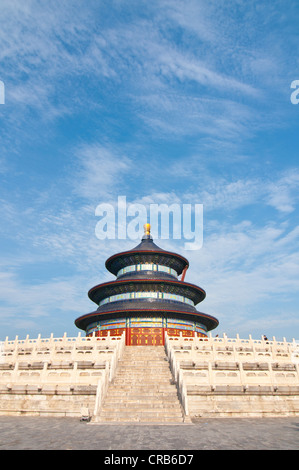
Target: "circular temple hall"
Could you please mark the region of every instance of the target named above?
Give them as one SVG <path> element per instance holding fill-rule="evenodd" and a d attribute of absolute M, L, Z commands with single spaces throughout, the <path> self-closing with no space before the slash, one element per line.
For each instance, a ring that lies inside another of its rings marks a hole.
<path fill-rule="evenodd" d="M 184 281 L 186 272 L 189 266 L 188 260 L 181 255 L 163 250 L 153 242 L 150 232 L 150 224 L 144 224 L 145 232 L 140 244 L 131 250 L 116 254 L 107 259 L 106 264 L 107 270 L 116 276 L 115 280 L 97 285 L 88 291 L 88 296 L 98 306 L 96 310 L 80 317 L 75 320 L 76 326 L 85 331 L 87 336 L 120 336 L 125 332 L 127 345 L 135 346 L 140 345 L 164 345 L 165 331 L 169 336 L 206 337 L 208 331 L 212 330 L 218 326 L 218 320 L 210 315 L 198 311 L 195 306 L 204 300 L 206 293 L 202 288 Z"/>

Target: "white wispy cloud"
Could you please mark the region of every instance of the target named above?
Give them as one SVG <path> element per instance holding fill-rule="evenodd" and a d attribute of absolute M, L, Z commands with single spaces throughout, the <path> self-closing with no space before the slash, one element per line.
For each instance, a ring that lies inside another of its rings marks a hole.
<path fill-rule="evenodd" d="M 62 325 L 70 330 L 75 318 L 93 308 L 86 295 L 82 295 L 81 286 L 84 285 L 84 279 L 79 277 L 73 276 L 69 278 L 56 278 L 43 282 L 37 284 L 27 283 L 15 273 L 11 272 L 0 272 L 0 294 L 1 302 L 0 304 L 1 338 L 5 338 L 5 333 L 13 324 L 20 335 L 24 336 L 24 333 L 28 332 L 28 328 L 37 335 L 40 332 L 46 329 L 48 334 L 55 330 L 61 328 Z"/>
<path fill-rule="evenodd" d="M 77 151 L 77 172 L 75 171 L 72 177 L 75 178 L 76 184 L 73 189 L 81 196 L 87 198 L 98 198 L 99 201 L 103 199 L 105 200 L 110 199 L 112 194 L 116 191 L 120 191 L 123 185 L 123 180 L 132 168 L 132 161 L 127 156 L 123 154 L 119 148 L 112 148 L 106 147 L 100 144 L 87 144 L 80 147 Z"/>
<path fill-rule="evenodd" d="M 275 208 L 280 211 L 288 213 L 293 212 L 298 202 L 299 197 L 298 193 L 299 181 L 299 172 L 298 168 L 293 168 L 295 169 L 289 170 L 284 174 L 283 174 L 279 180 L 275 182 L 269 183 L 269 194 L 267 198 L 267 203 Z"/>
<path fill-rule="evenodd" d="M 262 103 L 265 108 L 265 89 L 262 78 L 257 80 L 248 73 L 242 73 L 243 64 L 249 55 L 254 60 L 256 52 L 254 47 L 245 46 L 237 51 L 228 46 L 226 53 L 231 59 L 233 66 L 224 70 L 221 60 L 225 46 L 235 39 L 240 30 L 222 33 L 225 27 L 221 22 L 222 9 L 218 10 L 205 1 L 184 3 L 163 1 L 159 2 L 160 10 L 147 6 L 149 18 L 136 14 L 130 23 L 122 19 L 123 7 L 118 4 L 112 5 L 119 14 L 118 21 L 113 22 L 106 20 L 108 4 L 104 3 L 100 8 L 94 1 L 88 9 L 80 2 L 60 2 L 59 9 L 55 8 L 55 2 L 49 2 L 45 5 L 35 0 L 27 3 L 3 1 L 2 20 L 3 26 L 0 39 L 3 45 L 1 50 L 5 73 L 8 81 L 7 94 L 11 102 L 22 107 L 19 114 L 19 120 L 26 109 L 36 109 L 41 116 L 57 119 L 82 107 L 106 106 L 105 92 L 111 93 L 111 83 L 114 87 L 114 92 L 145 124 L 163 135 L 212 135 L 225 140 L 246 137 L 252 132 L 252 128 L 265 122 L 266 108 L 256 113 L 256 107 Z M 170 33 L 172 27 L 179 32 L 181 28 L 193 37 L 181 35 L 181 41 Z M 265 64 L 274 62 L 274 58 L 265 55 L 257 59 Z M 98 18 L 102 20 L 101 28 L 97 23 Z M 238 72 L 240 60 L 242 67 Z M 220 39 L 225 42 L 221 47 Z M 88 86 L 89 93 L 83 83 Z"/>
<path fill-rule="evenodd" d="M 232 330 L 236 328 L 240 331 L 250 331 L 250 326 L 254 318 L 258 318 L 271 331 L 286 331 L 286 317 L 290 328 L 292 322 L 298 322 L 298 314 L 288 318 L 289 302 L 298 295 L 299 287 L 299 257 L 296 248 L 298 241 L 298 228 L 291 230 L 277 223 L 270 227 L 257 228 L 250 224 L 242 227 L 226 227 L 222 234 L 216 233 L 205 238 L 203 248 L 198 252 L 193 253 L 188 276 L 189 280 L 202 286 L 207 292 L 207 297 L 203 303 L 198 305 L 198 309 L 214 314 L 222 323 L 221 328 Z M 258 330 L 258 320 L 254 320 L 256 330 Z"/>
<path fill-rule="evenodd" d="M 269 176 L 241 177 L 228 178 L 221 175 L 211 175 L 207 164 L 200 158 L 192 158 L 175 162 L 170 172 L 170 177 L 176 178 L 176 180 L 184 178 L 188 183 L 183 192 L 176 190 L 170 192 L 154 191 L 142 197 L 142 199 L 137 199 L 147 204 L 151 203 L 174 202 L 182 204 L 186 203 L 196 203 L 204 205 L 204 210 L 208 212 L 221 209 L 227 212 L 242 208 L 242 207 L 258 205 L 264 208 L 268 206 L 274 208 L 279 212 L 287 214 L 295 210 L 298 202 L 298 188 L 299 171 L 296 167 L 291 170 L 287 170 L 279 174 Z M 189 185 L 192 190 L 187 190 Z"/>

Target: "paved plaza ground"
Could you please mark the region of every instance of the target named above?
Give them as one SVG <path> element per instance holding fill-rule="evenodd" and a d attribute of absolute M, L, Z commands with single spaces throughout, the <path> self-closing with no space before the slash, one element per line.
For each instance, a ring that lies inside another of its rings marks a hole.
<path fill-rule="evenodd" d="M 183 450 L 297 450 L 299 446 L 299 417 L 280 418 L 234 419 L 202 419 L 195 423 L 178 425 L 116 424 L 95 424 L 83 422 L 76 418 L 14 417 L 0 416 L 0 450 L 103 450 L 107 451 L 142 450 L 167 450 L 172 451 Z M 111 452 L 106 452 L 107 456 L 111 456 Z"/>

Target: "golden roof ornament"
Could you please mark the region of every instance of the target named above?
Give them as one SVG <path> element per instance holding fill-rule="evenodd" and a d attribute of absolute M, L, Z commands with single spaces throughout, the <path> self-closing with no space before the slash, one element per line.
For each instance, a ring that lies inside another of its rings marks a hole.
<path fill-rule="evenodd" d="M 149 223 L 145 223 L 147 224 L 144 224 L 144 235 L 150 235 L 150 233 L 151 225 Z"/>

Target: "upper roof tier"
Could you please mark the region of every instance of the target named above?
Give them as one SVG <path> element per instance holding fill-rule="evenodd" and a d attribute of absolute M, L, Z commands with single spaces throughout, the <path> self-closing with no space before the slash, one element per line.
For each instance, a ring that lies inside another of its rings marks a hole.
<path fill-rule="evenodd" d="M 105 264 L 108 271 L 115 275 L 122 269 L 128 266 L 146 263 L 153 263 L 159 265 L 166 266 L 175 270 L 179 276 L 185 268 L 189 266 L 188 260 L 179 254 L 167 251 L 161 248 L 154 243 L 151 235 L 150 234 L 150 225 L 145 223 L 145 232 L 140 243 L 134 248 L 130 250 L 116 254 L 108 258 Z"/>

